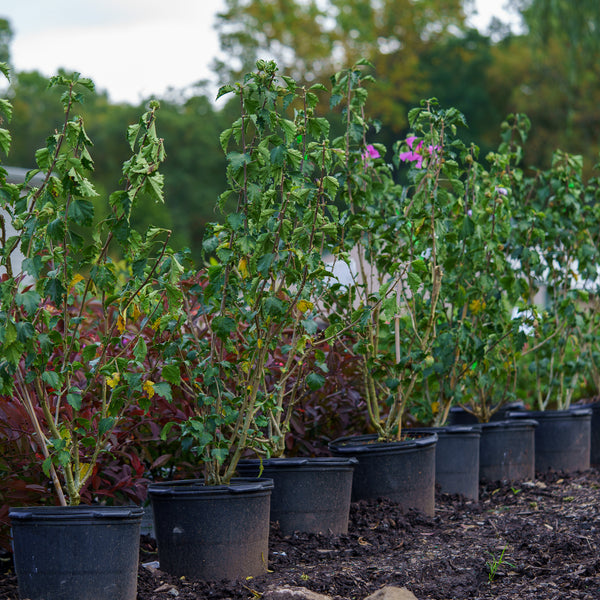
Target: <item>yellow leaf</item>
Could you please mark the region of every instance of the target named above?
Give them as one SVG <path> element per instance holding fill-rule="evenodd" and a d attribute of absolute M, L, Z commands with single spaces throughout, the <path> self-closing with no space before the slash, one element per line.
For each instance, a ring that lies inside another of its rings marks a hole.
<path fill-rule="evenodd" d="M 299 301 L 297 305 L 298 309 L 301 313 L 304 313 L 310 310 L 314 307 L 314 304 L 311 302 L 303 299 Z"/>
<path fill-rule="evenodd" d="M 79 274 L 76 274 L 73 278 L 71 282 L 69 287 L 72 288 L 78 284 L 79 282 L 84 281 L 84 277 Z"/>
<path fill-rule="evenodd" d="M 469 305 L 469 308 L 473 314 L 476 314 L 480 313 L 484 308 L 485 310 L 486 305 L 485 301 L 478 299 L 474 299 L 476 300 L 471 301 Z"/>
<path fill-rule="evenodd" d="M 154 383 L 150 380 L 146 380 L 143 384 L 143 389 L 149 398 L 152 398 L 155 394 L 154 387 Z"/>
<path fill-rule="evenodd" d="M 125 331 L 125 327 L 126 323 L 125 320 L 121 314 L 118 316 L 117 323 L 117 327 L 119 331 L 121 334 Z"/>
<path fill-rule="evenodd" d="M 247 278 L 250 274 L 248 268 L 248 263 L 247 259 L 245 257 L 241 258 L 238 264 L 238 269 L 243 278 Z"/>
<path fill-rule="evenodd" d="M 120 375 L 118 372 L 114 372 L 111 377 L 107 377 L 106 380 L 107 385 L 112 389 L 114 389 L 118 384 L 120 380 Z"/>
<path fill-rule="evenodd" d="M 71 432 L 66 427 L 62 427 L 60 430 L 60 435 L 63 440 L 67 442 L 68 445 L 70 445 L 72 439 L 71 434 Z"/>

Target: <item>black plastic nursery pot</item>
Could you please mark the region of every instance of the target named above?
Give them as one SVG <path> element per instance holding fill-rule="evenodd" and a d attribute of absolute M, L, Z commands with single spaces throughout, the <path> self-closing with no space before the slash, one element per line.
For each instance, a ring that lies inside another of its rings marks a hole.
<path fill-rule="evenodd" d="M 17 575 L 20 597 L 29 600 L 136 600 L 137 587 L 140 529 L 143 509 L 136 507 L 80 506 L 61 507 L 35 507 L 11 508 L 9 512 L 12 530 L 15 570 Z"/>
<path fill-rule="evenodd" d="M 600 402 L 593 402 L 588 407 L 592 409 L 591 429 L 590 461 L 592 465 L 600 465 Z"/>
<path fill-rule="evenodd" d="M 274 458 L 265 460 L 255 459 L 240 461 L 237 468 L 239 475 L 243 477 L 265 477 L 273 480 L 274 486 L 271 496 L 271 520 L 279 522 L 280 530 L 286 535 L 298 531 L 312 533 L 322 533 L 343 534 L 348 532 L 348 525 L 354 467 L 357 462 L 355 458 Z"/>
<path fill-rule="evenodd" d="M 352 500 L 387 498 L 397 503 L 404 509 L 417 509 L 430 516 L 434 515 L 435 501 L 435 461 L 437 437 L 435 433 L 423 435 L 406 433 L 409 439 L 395 442 L 377 442 L 377 435 L 347 436 L 330 442 L 329 447 L 333 454 L 337 456 L 357 458 L 358 462 L 354 469 L 352 489 Z"/>
<path fill-rule="evenodd" d="M 440 490 L 444 493 L 464 495 L 468 499 L 479 500 L 479 461 L 481 429 L 477 423 L 469 425 L 455 425 L 439 427 L 409 429 L 406 433 L 417 432 L 423 434 L 437 433 L 437 442 L 435 456 L 436 467 L 435 472 L 436 485 L 440 485 Z"/>
<path fill-rule="evenodd" d="M 480 451 L 480 481 L 518 481 L 534 479 L 535 474 L 535 431 L 538 423 L 532 419 L 515 420 L 509 419 L 502 421 L 497 421 L 481 424 Z"/>
<path fill-rule="evenodd" d="M 160 568 L 173 575 L 191 577 L 208 581 L 252 577 L 265 573 L 267 569 L 270 516 L 270 497 L 274 482 L 266 478 L 234 478 L 229 485 L 210 486 L 204 484 L 203 480 L 186 480 L 151 484 L 148 491 L 153 510 Z"/>
<path fill-rule="evenodd" d="M 538 424 L 535 433 L 535 471 L 540 472 L 545 472 L 549 470 L 567 472 L 565 473 L 587 470 L 590 466 L 591 430 L 592 408 L 573 408 L 566 410 L 527 411 L 509 413 L 510 419 L 518 420 L 525 419 L 534 419 Z"/>
<path fill-rule="evenodd" d="M 590 461 L 591 465 L 598 466 L 600 465 L 600 401 L 591 401 L 583 401 L 572 407 L 575 409 L 584 408 L 588 408 L 592 410 L 591 423 Z"/>

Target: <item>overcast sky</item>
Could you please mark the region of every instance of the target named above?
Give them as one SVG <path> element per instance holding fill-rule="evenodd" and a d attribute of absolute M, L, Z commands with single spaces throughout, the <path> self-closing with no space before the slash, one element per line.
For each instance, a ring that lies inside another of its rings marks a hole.
<path fill-rule="evenodd" d="M 17 71 L 37 70 L 48 76 L 55 74 L 59 67 L 76 71 L 94 80 L 97 89 L 108 91 L 111 101 L 135 103 L 152 95 L 162 95 L 169 88 L 183 89 L 201 80 L 211 78 L 210 66 L 219 49 L 214 24 L 216 12 L 224 8 L 224 0 L 1 0 L 0 16 L 10 21 L 14 34 L 11 50 L 12 63 Z M 475 25 L 484 29 L 493 15 L 502 16 L 505 0 L 477 0 L 479 15 Z"/>

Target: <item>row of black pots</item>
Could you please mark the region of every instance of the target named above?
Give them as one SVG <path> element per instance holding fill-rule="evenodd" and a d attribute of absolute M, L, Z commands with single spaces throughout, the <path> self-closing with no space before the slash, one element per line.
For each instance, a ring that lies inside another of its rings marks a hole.
<path fill-rule="evenodd" d="M 206 486 L 201 479 L 155 483 L 149 489 L 161 569 L 171 574 L 210 580 L 231 579 L 256 575 L 266 572 L 270 519 L 277 520 L 283 532 L 301 531 L 347 533 L 355 458 L 272 459 L 267 461 L 244 461 L 239 467 L 240 474 L 248 476 L 235 478 L 228 485 Z M 139 508 L 89 507 L 73 507 L 10 509 L 15 563 L 21 597 L 36 600 L 134 600 L 136 596 L 137 560 L 143 510 Z"/>
<path fill-rule="evenodd" d="M 436 456 L 436 481 L 442 492 L 462 495 L 477 501 L 480 483 L 494 481 L 520 481 L 533 479 L 536 472 L 559 471 L 567 473 L 586 470 L 594 463 L 593 443 L 598 434 L 598 423 L 592 424 L 593 413 L 591 407 L 574 407 L 568 410 L 536 412 L 514 409 L 519 407 L 513 406 L 494 420 L 484 424 L 473 423 L 467 413 L 454 410 L 453 414 L 459 424 L 436 428 L 423 428 L 409 431 L 422 433 L 435 432 L 438 437 Z M 596 414 L 600 419 L 600 408 Z"/>
<path fill-rule="evenodd" d="M 29 600 L 135 600 L 137 595 L 138 559 L 143 509 L 138 507 L 67 506 L 49 507 L 12 508 L 10 512 L 15 570 L 17 575 L 20 597 Z M 200 479 L 153 484 L 150 489 L 161 569 L 172 574 L 191 576 L 209 580 L 232 579 L 266 572 L 272 479 L 236 479 L 229 485 L 206 487 Z"/>
<path fill-rule="evenodd" d="M 174 575 L 193 577 L 208 580 L 253 576 L 265 572 L 268 547 L 269 520 L 276 521 L 283 535 L 299 532 L 347 534 L 351 501 L 377 496 L 397 499 L 407 508 L 417 508 L 433 514 L 435 465 L 434 460 L 435 434 L 418 440 L 393 444 L 375 444 L 367 435 L 340 441 L 333 446 L 340 449 L 337 456 L 330 458 L 278 458 L 266 460 L 242 460 L 238 466 L 238 473 L 244 476 L 218 491 L 225 497 L 219 502 L 219 510 L 224 511 L 222 518 L 214 513 L 216 504 L 211 497 L 216 491 L 214 486 L 206 487 L 199 480 L 154 484 L 149 488 L 161 569 Z M 261 494 L 247 494 L 248 488 L 263 484 Z"/>
<path fill-rule="evenodd" d="M 223 486 L 205 486 L 201 480 L 158 483 L 150 486 L 149 491 L 153 511 L 159 559 L 162 570 L 177 576 L 186 576 L 209 580 L 254 576 L 265 571 L 268 548 L 269 521 L 277 521 L 283 534 L 290 534 L 295 531 L 342 534 L 348 532 L 348 527 L 353 471 L 356 461 L 348 458 L 297 458 L 277 459 L 265 460 L 243 460 L 238 466 L 238 473 L 242 476 Z"/>
<path fill-rule="evenodd" d="M 527 411 L 522 403 L 507 405 L 503 410 L 496 413 L 492 419 L 492 423 L 501 420 L 526 419 L 535 420 L 537 424 L 535 431 L 535 471 L 542 472 L 552 470 L 569 472 L 588 469 L 591 465 L 600 465 L 600 401 L 589 404 L 577 404 L 566 410 Z M 459 407 L 452 407 L 449 418 L 450 424 L 476 424 L 476 418 Z"/>
<path fill-rule="evenodd" d="M 278 522 L 282 534 L 297 532 L 347 534 L 351 501 L 376 497 L 387 497 L 397 501 L 406 508 L 416 508 L 433 515 L 434 503 L 435 456 L 436 434 L 429 434 L 404 442 L 379 445 L 370 435 L 337 440 L 331 447 L 336 456 L 329 458 L 295 458 L 241 461 L 237 471 L 243 477 L 217 491 L 224 497 L 218 507 L 225 515 L 216 515 L 213 497 L 217 489 L 205 486 L 199 480 L 153 484 L 149 489 L 154 516 L 160 568 L 173 575 L 193 577 L 208 580 L 253 576 L 265 572 L 268 547 L 269 520 Z M 263 489 L 249 494 L 252 488 L 261 484 Z"/>
<path fill-rule="evenodd" d="M 545 413 L 509 412 L 504 420 L 478 425 L 462 425 L 411 431 L 409 440 L 391 443 L 379 443 L 375 436 L 357 436 L 338 439 L 330 445 L 336 457 L 329 459 L 272 459 L 268 461 L 244 461 L 240 466 L 242 477 L 225 486 L 204 486 L 200 479 L 153 484 L 150 490 L 161 569 L 171 573 L 210 580 L 252 576 L 266 571 L 269 520 L 277 520 L 283 533 L 297 531 L 346 533 L 350 501 L 386 497 L 400 503 L 405 509 L 416 508 L 432 516 L 434 509 L 434 485 L 437 480 L 442 490 L 476 499 L 480 480 L 532 480 L 536 470 L 584 470 L 590 466 L 592 408 L 576 408 L 568 411 L 550 411 Z M 93 507 L 69 507 L 69 511 L 47 507 L 11 509 L 16 567 L 21 597 L 39 600 L 134 600 L 136 594 L 137 560 L 142 509 L 136 508 Z M 56 576 L 64 567 L 69 577 Z"/>

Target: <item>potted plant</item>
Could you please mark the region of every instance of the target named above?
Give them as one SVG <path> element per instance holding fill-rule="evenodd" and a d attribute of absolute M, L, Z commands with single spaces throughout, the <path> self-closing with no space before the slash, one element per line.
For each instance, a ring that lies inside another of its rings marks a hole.
<path fill-rule="evenodd" d="M 168 310 L 168 282 L 174 263 L 168 258 L 167 243 L 169 232 L 154 228 L 142 237 L 131 225 L 132 208 L 143 195 L 162 201 L 162 179 L 157 169 L 164 158 L 164 147 L 155 130 L 157 105 L 153 103 L 137 124 L 129 127 L 128 140 L 133 154 L 123 167 L 122 189 L 111 194 L 104 216 L 98 220 L 94 217 L 99 196 L 88 177 L 94 165 L 82 119 L 74 112 L 84 90 L 94 91 L 92 82 L 77 75 L 53 77 L 49 84 L 63 89 L 64 122 L 36 155 L 38 168 L 29 172 L 23 184 L 8 184 L 4 168 L 0 172 L 2 217 L 0 227 L 2 241 L 0 293 L 0 393 L 10 397 L 23 408 L 35 434 L 35 453 L 40 456 L 39 466 L 53 483 L 58 507 L 25 507 L 10 509 L 16 569 L 22 598 L 82 598 L 93 592 L 95 598 L 132 600 L 136 594 L 139 532 L 142 510 L 137 507 L 80 506 L 81 492 L 92 475 L 100 455 L 111 450 L 111 434 L 126 407 L 134 403 L 147 408 L 150 396 L 161 384 L 148 378 L 144 360 L 148 345 L 156 342 L 165 326 L 164 317 Z M 23 256 L 22 270 L 13 269 L 13 255 L 20 250 Z M 11 134 L 1 130 L 2 149 L 7 153 Z M 4 100 L 1 107 L 6 117 L 10 118 L 10 104 Z M 41 183 L 30 188 L 28 184 L 36 174 Z M 7 235 L 9 219 L 15 234 Z"/>
<path fill-rule="evenodd" d="M 582 317 L 577 324 L 577 336 L 581 341 L 582 352 L 585 369 L 582 374 L 581 397 L 576 405 L 592 409 L 590 455 L 591 465 L 600 465 L 600 299 L 598 295 L 598 278 L 586 281 L 586 287 L 589 292 L 587 300 L 583 305 Z M 590 178 L 586 187 L 586 194 L 585 209 L 593 213 L 589 216 L 597 222 L 600 217 L 600 203 L 598 199 L 600 188 L 600 181 L 597 175 Z M 591 229 L 593 248 L 596 253 L 600 252 L 600 233 L 597 227 Z M 598 171 L 599 165 L 595 165 L 594 171 Z"/>
<path fill-rule="evenodd" d="M 517 422 L 504 420 L 504 411 L 516 401 L 516 363 L 526 341 L 527 312 L 522 309 L 522 296 L 526 286 L 511 262 L 509 242 L 512 228 L 512 201 L 509 190 L 513 178 L 517 177 L 520 147 L 514 144 L 514 137 L 526 136 L 528 121 L 518 117 L 503 123 L 503 139 L 498 152 L 486 155 L 489 169 L 482 167 L 472 149 L 464 155 L 465 173 L 465 192 L 448 230 L 455 233 L 447 236 L 448 246 L 445 265 L 444 302 L 439 314 L 437 344 L 433 351 L 435 362 L 424 387 L 430 399 L 425 405 L 436 407 L 434 424 L 443 425 L 450 415 L 453 424 L 473 421 L 479 423 L 480 436 L 478 469 L 472 471 L 472 494 L 479 480 L 515 480 L 532 478 L 534 473 L 533 439 L 535 423 L 529 421 Z M 467 464 L 463 457 L 447 452 L 441 460 L 448 461 L 447 471 L 458 472 Z"/>
<path fill-rule="evenodd" d="M 239 103 L 241 115 L 220 137 L 228 162 L 227 174 L 228 188 L 218 202 L 225 215 L 222 223 L 209 225 L 203 244 L 206 266 L 197 273 L 193 270 L 181 282 L 183 297 L 181 335 L 169 366 L 164 367 L 177 391 L 195 401 L 195 415 L 180 426 L 182 443 L 196 454 L 204 477 L 196 481 L 156 483 L 149 490 L 154 509 L 161 566 L 172 573 L 209 579 L 256 575 L 266 569 L 269 517 L 270 479 L 234 478 L 240 459 L 256 457 L 267 462 L 285 452 L 285 437 L 296 400 L 304 391 L 321 386 L 326 370 L 324 353 L 319 347 L 328 341 L 317 313 L 320 295 L 331 276 L 322 258 L 337 242 L 336 208 L 337 180 L 329 175 L 333 158 L 328 139 L 330 122 L 315 115 L 318 86 L 311 90 L 298 87 L 292 79 L 279 76 L 274 62 L 258 61 L 256 72 L 248 74 L 241 83 L 221 88 L 219 95 L 233 94 Z M 351 470 L 344 461 L 347 500 L 345 510 L 349 510 Z M 216 553 L 207 536 L 220 543 L 220 551 Z M 185 515 L 181 503 L 194 512 Z"/>
<path fill-rule="evenodd" d="M 534 417 L 539 424 L 536 430 L 536 470 L 545 471 L 549 469 L 572 471 L 590 468 L 591 409 L 570 406 L 586 368 L 583 363 L 585 338 L 581 334 L 580 326 L 587 321 L 587 309 L 590 293 L 597 285 L 598 252 L 592 233 L 597 225 L 593 208 L 588 202 L 582 177 L 582 157 L 555 151 L 551 168 L 545 171 L 534 171 L 532 176 L 516 183 L 520 200 L 515 209 L 515 224 L 512 240 L 513 254 L 529 284 L 529 310 L 536 315 L 531 335 L 527 362 L 523 361 L 520 366 L 528 371 L 533 388 L 531 398 L 532 412 L 510 413 L 515 418 Z"/>
<path fill-rule="evenodd" d="M 415 133 L 395 149 L 396 167 L 403 160 L 411 160 L 410 187 L 404 188 L 396 183 L 393 169 L 384 159 L 386 149 L 380 144 L 368 144 L 369 123 L 365 115 L 366 93 L 362 83 L 369 80 L 358 66 L 339 74 L 335 80 L 334 95 L 344 101 L 343 112 L 346 122 L 346 133 L 338 141 L 338 170 L 344 209 L 343 213 L 346 278 L 332 287 L 327 306 L 331 313 L 331 327 L 351 326 L 357 341 L 351 351 L 359 355 L 363 381 L 363 393 L 374 435 L 342 437 L 329 445 L 334 454 L 358 457 L 353 486 L 353 498 L 387 496 L 407 507 L 416 507 L 431 515 L 434 509 L 435 433 L 425 436 L 403 432 L 401 423 L 430 362 L 435 336 L 435 317 L 443 278 L 437 229 L 446 209 L 439 183 L 441 177 L 447 175 L 448 164 L 441 158 L 452 151 L 446 147 L 447 135 L 460 117 L 457 111 L 441 111 L 432 101 L 410 113 L 409 120 Z"/>

